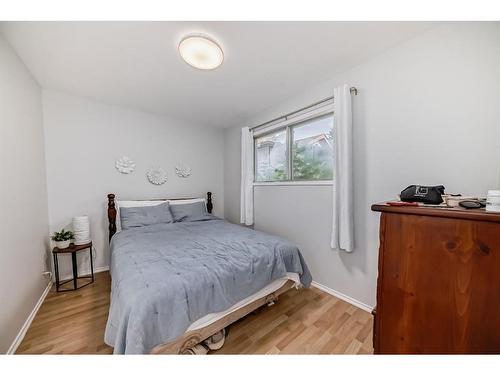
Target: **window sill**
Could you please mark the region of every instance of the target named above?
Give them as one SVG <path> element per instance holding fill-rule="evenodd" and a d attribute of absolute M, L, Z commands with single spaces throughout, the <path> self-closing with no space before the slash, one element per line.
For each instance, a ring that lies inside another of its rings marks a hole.
<path fill-rule="evenodd" d="M 330 180 L 323 180 L 321 181 L 282 181 L 260 182 L 255 182 L 254 181 L 253 186 L 332 186 L 334 181 Z"/>

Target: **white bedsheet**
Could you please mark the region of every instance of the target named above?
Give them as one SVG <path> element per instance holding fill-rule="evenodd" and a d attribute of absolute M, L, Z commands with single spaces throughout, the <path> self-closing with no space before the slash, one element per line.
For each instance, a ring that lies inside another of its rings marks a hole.
<path fill-rule="evenodd" d="M 199 329 L 209 325 L 217 321 L 227 315 L 242 307 L 247 305 L 260 298 L 264 297 L 269 294 L 277 290 L 283 286 L 288 280 L 294 281 L 296 285 L 300 285 L 300 282 L 298 273 L 288 273 L 285 277 L 275 280 L 259 291 L 235 304 L 228 309 L 222 312 L 208 314 L 194 322 L 188 327 L 187 331 L 191 331 Z"/>

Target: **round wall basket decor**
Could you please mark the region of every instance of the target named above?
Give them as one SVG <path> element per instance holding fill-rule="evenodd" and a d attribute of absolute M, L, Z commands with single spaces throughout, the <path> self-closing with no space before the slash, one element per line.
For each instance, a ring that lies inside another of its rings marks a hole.
<path fill-rule="evenodd" d="M 147 171 L 146 175 L 149 182 L 155 185 L 160 185 L 164 184 L 167 180 L 167 175 L 165 171 L 161 168 L 160 167 L 156 168 L 152 168 Z"/>
<path fill-rule="evenodd" d="M 133 160 L 126 156 L 123 156 L 116 160 L 115 165 L 116 169 L 121 173 L 124 174 L 128 174 L 134 171 L 135 167 L 135 164 Z"/>
<path fill-rule="evenodd" d="M 175 168 L 175 172 L 178 177 L 185 178 L 189 177 L 192 173 L 191 167 L 183 163 L 179 163 Z"/>

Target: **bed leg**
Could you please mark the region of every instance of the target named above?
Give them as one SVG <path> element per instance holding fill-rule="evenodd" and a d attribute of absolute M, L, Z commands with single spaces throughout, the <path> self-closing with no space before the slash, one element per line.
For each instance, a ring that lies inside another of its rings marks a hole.
<path fill-rule="evenodd" d="M 274 293 L 272 293 L 266 297 L 266 302 L 267 306 L 272 306 L 277 302 L 278 298 Z"/>

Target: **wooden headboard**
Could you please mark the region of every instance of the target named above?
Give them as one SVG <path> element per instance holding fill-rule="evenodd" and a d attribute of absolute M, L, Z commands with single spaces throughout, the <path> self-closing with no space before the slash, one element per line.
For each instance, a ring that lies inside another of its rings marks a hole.
<path fill-rule="evenodd" d="M 112 237 L 116 232 L 116 218 L 117 212 L 115 204 L 115 194 L 111 193 L 107 195 L 108 201 L 108 210 L 107 208 L 109 227 L 108 225 L 109 233 L 109 240 L 110 242 Z M 212 192 L 207 192 L 206 205 L 208 213 L 212 213 L 213 207 L 212 196 Z M 149 199 L 152 200 L 174 200 L 195 199 L 193 198 L 169 198 L 165 199 Z"/>

